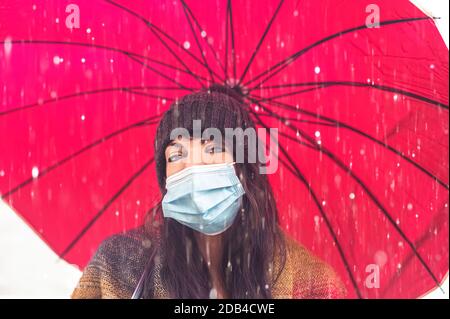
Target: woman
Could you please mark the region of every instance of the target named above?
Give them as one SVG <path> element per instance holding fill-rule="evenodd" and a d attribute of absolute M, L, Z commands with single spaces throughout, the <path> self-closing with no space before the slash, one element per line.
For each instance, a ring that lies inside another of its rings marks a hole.
<path fill-rule="evenodd" d="M 225 128 L 255 128 L 240 92 L 216 84 L 208 89 L 185 96 L 165 113 L 158 127 L 155 142 L 155 158 L 158 181 L 163 197 L 162 201 L 155 207 L 144 225 L 123 234 L 114 235 L 103 242 L 84 271 L 78 285 L 72 294 L 72 298 L 128 298 L 137 296 L 141 298 L 340 298 L 346 296 L 344 286 L 334 271 L 281 230 L 278 224 L 275 200 L 266 175 L 259 173 L 260 164 L 248 160 L 249 139 L 244 139 L 244 163 L 236 163 L 237 148 L 232 138 L 223 140 L 192 138 L 195 120 L 200 120 L 202 132 L 210 128 L 216 128 L 225 136 Z M 191 135 L 171 135 L 175 130 L 182 128 Z"/>

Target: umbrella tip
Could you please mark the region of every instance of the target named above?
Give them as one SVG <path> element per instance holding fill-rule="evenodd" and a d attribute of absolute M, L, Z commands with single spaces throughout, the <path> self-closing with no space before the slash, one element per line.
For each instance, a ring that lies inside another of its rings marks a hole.
<path fill-rule="evenodd" d="M 218 92 L 226 94 L 236 99 L 240 102 L 242 103 L 244 102 L 244 98 L 248 95 L 248 90 L 244 87 L 240 85 L 234 85 L 234 82 L 230 81 L 226 81 L 228 82 L 224 84 L 215 83 L 209 86 L 208 89 L 209 92 Z"/>

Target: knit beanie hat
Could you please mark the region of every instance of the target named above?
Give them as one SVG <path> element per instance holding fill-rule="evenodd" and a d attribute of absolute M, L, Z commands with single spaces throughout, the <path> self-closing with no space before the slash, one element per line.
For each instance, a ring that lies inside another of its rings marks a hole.
<path fill-rule="evenodd" d="M 241 128 L 244 130 L 250 127 L 255 127 L 245 107 L 246 106 L 241 93 L 235 89 L 217 84 L 210 86 L 210 87 L 194 93 L 186 95 L 178 101 L 173 102 L 162 118 L 157 129 L 154 143 L 156 170 L 159 186 L 162 193 L 164 193 L 166 176 L 166 167 L 165 150 L 170 141 L 170 135 L 172 130 L 176 128 L 185 128 L 192 136 L 193 132 L 193 120 L 201 120 L 201 133 L 208 128 L 218 128 L 223 135 L 226 128 Z"/>

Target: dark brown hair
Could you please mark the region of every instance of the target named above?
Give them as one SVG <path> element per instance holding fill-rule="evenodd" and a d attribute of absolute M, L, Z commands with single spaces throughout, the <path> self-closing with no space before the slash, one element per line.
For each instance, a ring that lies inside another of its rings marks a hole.
<path fill-rule="evenodd" d="M 284 238 L 278 223 L 278 214 L 276 204 L 270 184 L 266 175 L 259 173 L 260 164 L 248 162 L 248 137 L 244 142 L 244 163 L 235 163 L 236 172 L 243 186 L 245 192 L 240 210 L 232 226 L 223 233 L 223 253 L 221 263 L 221 273 L 225 288 L 230 298 L 272 298 L 271 289 L 285 266 L 286 250 Z M 210 283 L 208 267 L 199 249 L 193 230 L 171 218 L 162 218 L 162 208 L 160 201 L 154 209 L 153 214 L 163 219 L 160 242 L 161 281 L 171 298 L 208 298 L 212 287 Z M 151 297 L 151 287 L 146 285 L 144 296 Z M 242 106 L 240 110 L 245 118 L 249 118 L 248 112 Z M 274 270 L 274 258 L 277 258 L 278 267 Z M 236 148 L 233 146 L 233 156 L 236 160 Z M 232 146 L 237 145 L 234 140 Z M 222 90 L 220 87 L 215 89 Z"/>

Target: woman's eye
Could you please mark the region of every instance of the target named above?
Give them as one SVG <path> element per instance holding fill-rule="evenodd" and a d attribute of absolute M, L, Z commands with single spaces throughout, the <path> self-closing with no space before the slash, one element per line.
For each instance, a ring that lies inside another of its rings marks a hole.
<path fill-rule="evenodd" d="M 178 153 L 173 154 L 168 157 L 168 162 L 173 162 L 178 160 L 182 158 L 184 153 L 180 152 Z"/>

